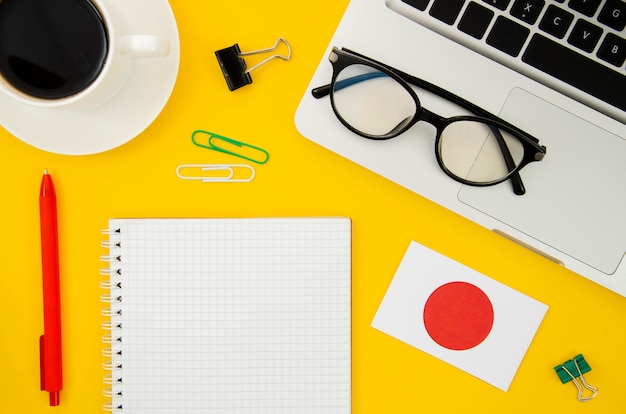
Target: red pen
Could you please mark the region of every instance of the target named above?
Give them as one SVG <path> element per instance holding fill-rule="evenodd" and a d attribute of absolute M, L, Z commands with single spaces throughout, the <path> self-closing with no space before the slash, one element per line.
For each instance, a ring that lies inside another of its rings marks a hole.
<path fill-rule="evenodd" d="M 61 318 L 58 243 L 57 212 L 55 189 L 51 177 L 45 169 L 40 189 L 40 219 L 43 286 L 44 334 L 40 338 L 40 355 L 41 389 L 50 393 L 49 398 L 51 407 L 59 405 L 62 386 Z"/>

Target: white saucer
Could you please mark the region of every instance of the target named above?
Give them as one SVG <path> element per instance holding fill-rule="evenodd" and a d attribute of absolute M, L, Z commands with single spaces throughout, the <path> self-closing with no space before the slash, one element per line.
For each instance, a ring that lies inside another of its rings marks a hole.
<path fill-rule="evenodd" d="M 158 34 L 170 40 L 170 54 L 164 58 L 154 58 L 136 59 L 131 73 L 121 91 L 109 101 L 102 105 L 88 110 L 76 111 L 38 108 L 17 102 L 0 92 L 0 125 L 20 140 L 37 148 L 54 153 L 70 155 L 83 155 L 103 152 L 119 146 L 131 140 L 148 127 L 160 113 L 170 97 L 177 77 L 180 57 L 180 45 L 177 27 L 173 12 L 167 0 L 125 0 L 119 13 L 124 17 L 123 27 L 132 27 L 135 33 L 142 33 Z"/>

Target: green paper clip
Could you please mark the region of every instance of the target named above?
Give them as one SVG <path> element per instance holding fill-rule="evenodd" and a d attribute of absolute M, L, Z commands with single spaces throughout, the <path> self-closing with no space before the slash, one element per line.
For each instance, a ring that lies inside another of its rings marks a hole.
<path fill-rule="evenodd" d="M 200 147 L 228 154 L 259 164 L 263 164 L 267 162 L 269 158 L 269 153 L 265 150 L 261 148 L 207 131 L 201 130 L 197 130 L 192 133 L 192 142 L 196 145 Z M 204 143 L 201 143 L 196 140 L 196 134 L 205 134 L 209 136 Z"/>
<path fill-rule="evenodd" d="M 590 385 L 586 381 L 583 374 L 591 371 L 591 368 L 584 358 L 582 354 L 580 354 L 572 359 L 564 362 L 564 363 L 555 367 L 554 368 L 559 378 L 563 384 L 571 381 L 576 387 L 578 391 L 578 400 L 581 402 L 586 402 L 596 397 L 598 392 L 598 388 Z M 583 397 L 584 389 L 585 389 L 591 392 L 591 396 Z"/>

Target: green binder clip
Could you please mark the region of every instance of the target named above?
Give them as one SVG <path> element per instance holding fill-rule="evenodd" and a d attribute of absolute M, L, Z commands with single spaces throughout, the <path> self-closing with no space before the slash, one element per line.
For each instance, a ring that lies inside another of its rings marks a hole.
<path fill-rule="evenodd" d="M 591 368 L 584 358 L 582 354 L 580 354 L 572 359 L 564 362 L 564 363 L 555 367 L 554 368 L 559 378 L 563 384 L 571 381 L 576 387 L 578 391 L 578 401 L 583 402 L 589 401 L 597 396 L 599 388 L 589 385 L 586 381 L 583 375 L 591 370 Z M 585 389 L 591 393 L 591 395 L 583 396 Z"/>

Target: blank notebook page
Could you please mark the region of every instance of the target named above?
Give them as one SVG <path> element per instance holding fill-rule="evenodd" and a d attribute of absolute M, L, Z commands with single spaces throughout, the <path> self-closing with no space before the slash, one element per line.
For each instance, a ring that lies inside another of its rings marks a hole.
<path fill-rule="evenodd" d="M 349 413 L 351 408 L 351 222 L 345 218 L 261 218 L 257 219 L 110 219 L 109 224 L 109 254 L 104 258 L 111 263 L 104 273 L 110 277 L 110 295 L 104 295 L 111 305 L 104 313 L 112 319 L 103 325 L 112 331 L 104 339 L 111 344 L 105 353 L 112 361 L 104 365 L 112 372 L 104 380 L 110 384 L 105 394 L 111 398 L 105 409 L 133 413 Z"/>

